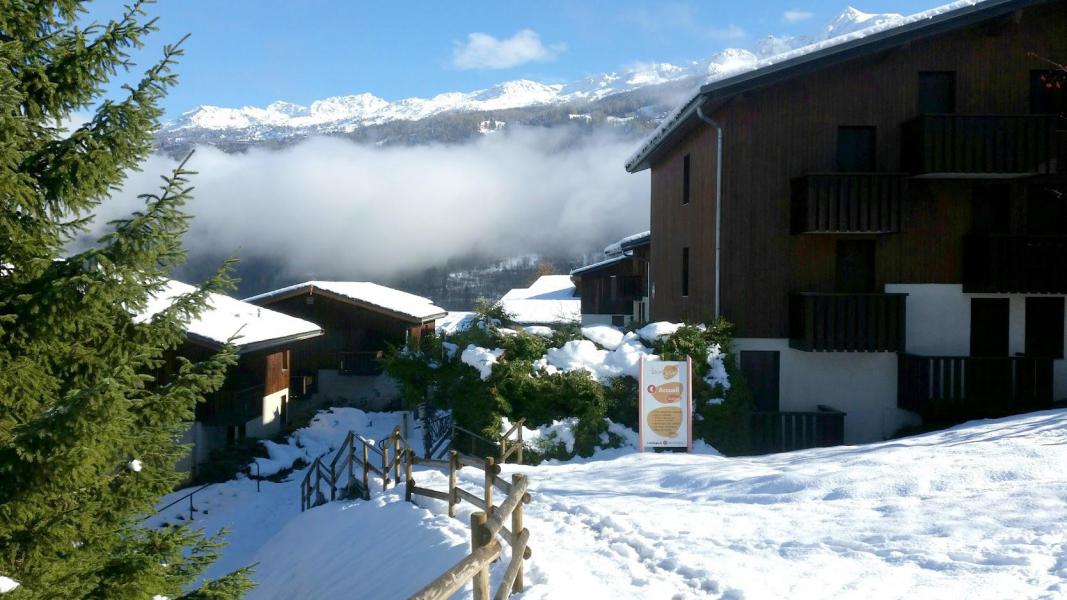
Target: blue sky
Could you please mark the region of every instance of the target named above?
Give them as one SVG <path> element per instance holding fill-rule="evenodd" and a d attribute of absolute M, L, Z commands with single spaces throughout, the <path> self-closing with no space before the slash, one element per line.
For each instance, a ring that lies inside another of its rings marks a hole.
<path fill-rule="evenodd" d="M 165 101 L 169 119 L 202 103 L 226 106 L 261 105 L 280 99 L 303 104 L 329 96 L 369 92 L 389 100 L 481 88 L 504 80 L 528 78 L 544 82 L 562 82 L 640 62 L 680 62 L 704 58 L 725 47 L 746 47 L 765 34 L 808 34 L 817 32 L 847 5 L 849 0 L 730 2 L 659 2 L 632 0 L 608 0 L 509 2 L 501 0 L 376 2 L 329 0 L 163 0 L 148 10 L 160 18 L 160 29 L 135 56 L 143 65 L 158 55 L 161 45 L 191 32 L 180 68 L 181 82 Z M 913 13 L 940 4 L 945 0 L 851 0 L 862 11 Z M 101 0 L 93 4 L 92 17 L 103 18 L 118 15 L 122 4 L 115 0 Z"/>

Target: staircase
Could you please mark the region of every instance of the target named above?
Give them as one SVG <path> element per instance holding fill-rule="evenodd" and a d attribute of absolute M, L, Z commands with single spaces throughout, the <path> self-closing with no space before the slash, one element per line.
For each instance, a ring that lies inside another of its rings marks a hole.
<path fill-rule="evenodd" d="M 301 483 L 301 512 L 336 499 L 358 498 L 369 499 L 370 489 L 370 476 L 372 472 L 382 478 L 383 489 L 387 489 L 390 483 L 399 481 L 402 458 L 412 450 L 402 434 L 398 425 L 387 438 L 375 443 L 352 431 L 348 432 L 340 448 L 331 456 L 327 453 L 314 460 Z M 361 477 L 357 478 L 357 468 Z"/>

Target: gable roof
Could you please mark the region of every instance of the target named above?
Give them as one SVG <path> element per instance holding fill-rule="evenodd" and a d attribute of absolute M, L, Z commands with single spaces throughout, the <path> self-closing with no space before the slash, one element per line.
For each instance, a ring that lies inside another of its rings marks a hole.
<path fill-rule="evenodd" d="M 759 61 L 750 70 L 725 74 L 702 85 L 686 102 L 667 117 L 626 162 L 625 169 L 632 173 L 647 169 L 657 154 L 698 123 L 697 109 L 710 101 L 721 100 L 750 90 L 769 85 L 852 59 L 876 53 L 911 41 L 982 22 L 1030 6 L 1041 4 L 1056 0 L 959 0 L 954 2 L 906 17 L 898 21 L 872 27 L 833 38 Z"/>
<path fill-rule="evenodd" d="M 247 302 L 258 303 L 269 303 L 300 295 L 320 294 L 339 301 L 415 323 L 425 323 L 445 316 L 448 311 L 435 305 L 430 299 L 370 282 L 314 281 L 309 281 L 246 298 Z"/>
<path fill-rule="evenodd" d="M 199 316 L 186 324 L 185 330 L 191 341 L 214 347 L 222 347 L 232 336 L 238 352 L 248 352 L 321 335 L 324 331 L 316 324 L 275 311 L 257 306 L 222 294 L 212 293 L 208 295 L 207 306 Z M 194 292 L 196 287 L 170 279 L 163 290 L 151 299 L 145 311 L 138 316 L 138 320 L 147 320 L 171 306 L 177 297 Z"/>

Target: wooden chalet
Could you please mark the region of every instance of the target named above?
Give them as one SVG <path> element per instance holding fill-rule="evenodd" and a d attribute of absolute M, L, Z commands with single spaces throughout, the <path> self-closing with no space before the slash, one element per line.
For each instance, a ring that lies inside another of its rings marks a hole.
<path fill-rule="evenodd" d="M 211 451 L 246 437 L 266 438 L 281 433 L 287 421 L 290 399 L 290 379 L 293 368 L 291 350 L 323 333 L 319 325 L 219 294 L 210 294 L 208 307 L 200 316 L 186 324 L 186 341 L 168 356 L 158 381 L 165 384 L 176 371 L 178 355 L 193 361 L 204 360 L 217 352 L 228 342 L 232 342 L 238 353 L 238 362 L 228 373 L 222 388 L 197 406 L 195 423 L 186 434 L 184 441 L 194 446 L 191 455 L 179 466 L 194 473 L 198 465 L 209 459 Z M 152 301 L 144 319 L 168 307 L 175 297 L 192 292 L 196 288 L 177 281 L 170 281 L 164 291 Z"/>
<path fill-rule="evenodd" d="M 765 61 L 756 69 L 708 83 L 662 125 L 625 165 L 630 172 L 651 169 L 651 319 L 700 320 L 722 316 L 735 324 L 740 365 L 756 398 L 769 450 L 808 446 L 844 413 L 844 442 L 883 440 L 908 425 L 1001 415 L 1045 407 L 1067 396 L 1067 363 L 1064 359 L 1064 303 L 1067 290 L 1067 86 L 1047 85 L 1056 68 L 1048 60 L 1067 62 L 1067 3 L 1063 0 L 990 0 L 938 10 Z"/>
<path fill-rule="evenodd" d="M 646 231 L 625 238 L 605 248 L 605 258 L 601 261 L 572 270 L 571 277 L 581 298 L 582 325 L 607 324 L 621 326 L 648 321 L 649 262 L 651 243 L 650 232 Z"/>
<path fill-rule="evenodd" d="M 448 313 L 425 298 L 369 282 L 309 281 L 248 298 L 248 302 L 321 324 L 326 334 L 299 347 L 295 360 L 300 366 L 300 374 L 314 377 L 317 391 L 325 396 L 363 402 L 370 408 L 382 408 L 397 397 L 395 387 L 383 377 L 378 360 L 389 345 L 400 345 L 434 331 L 435 321 Z"/>

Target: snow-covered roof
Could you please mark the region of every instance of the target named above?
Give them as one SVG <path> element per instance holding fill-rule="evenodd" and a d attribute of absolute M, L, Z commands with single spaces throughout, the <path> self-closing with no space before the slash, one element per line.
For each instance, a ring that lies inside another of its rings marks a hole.
<path fill-rule="evenodd" d="M 246 352 L 276 345 L 286 342 L 314 337 L 322 334 L 323 330 L 316 324 L 224 295 L 211 292 L 208 297 L 207 306 L 200 316 L 187 323 L 185 330 L 190 337 L 211 344 L 224 345 L 232 336 L 239 352 Z M 169 280 L 164 289 L 149 301 L 148 307 L 137 319 L 144 321 L 170 307 L 178 296 L 192 293 L 197 288 L 179 281 Z"/>
<path fill-rule="evenodd" d="M 571 276 L 580 275 L 608 266 L 628 260 L 632 257 L 624 254 L 616 254 L 616 255 L 594 263 L 577 268 L 571 271 Z"/>
<path fill-rule="evenodd" d="M 337 299 L 379 312 L 388 313 L 409 320 L 422 323 L 446 316 L 447 311 L 435 305 L 430 299 L 370 282 L 312 281 L 308 281 L 247 298 L 246 301 L 256 303 L 271 301 L 302 294 L 324 293 Z"/>
<path fill-rule="evenodd" d="M 501 298 L 501 303 L 506 311 L 511 314 L 515 321 L 522 324 L 545 324 L 575 322 L 580 321 L 581 315 L 580 299 L 576 295 L 576 288 L 568 275 L 545 275 L 537 279 L 530 287 L 513 289 Z"/>
<path fill-rule="evenodd" d="M 650 231 L 644 231 L 623 238 L 609 245 L 604 248 L 604 253 L 608 255 L 618 254 L 627 250 L 650 243 L 651 236 Z"/>
<path fill-rule="evenodd" d="M 924 35 L 931 35 L 991 18 L 1046 0 L 960 0 L 899 19 L 887 19 L 867 28 L 852 32 L 758 61 L 742 71 L 731 70 L 714 74 L 681 106 L 668 116 L 627 160 L 625 166 L 628 171 L 635 172 L 648 168 L 652 156 L 673 131 L 682 124 L 696 118 L 697 109 L 708 99 L 728 97 L 743 91 L 863 54 L 877 52 Z"/>

